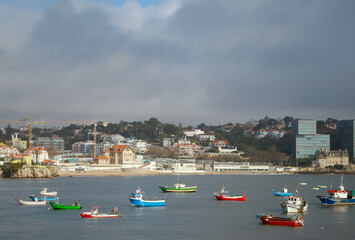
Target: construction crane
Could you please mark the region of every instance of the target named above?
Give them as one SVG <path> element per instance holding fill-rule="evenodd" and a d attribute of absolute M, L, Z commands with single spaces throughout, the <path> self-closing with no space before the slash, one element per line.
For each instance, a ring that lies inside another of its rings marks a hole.
<path fill-rule="evenodd" d="M 101 121 L 97 122 L 95 121 L 89 122 L 91 121 L 48 121 L 50 124 L 50 122 L 57 123 L 65 123 L 70 125 L 71 124 L 79 125 L 80 124 L 90 125 L 94 125 L 94 144 L 93 157 L 96 158 L 96 154 L 97 138 L 97 126 L 102 126 L 107 127 L 107 123 L 105 123 Z"/>
<path fill-rule="evenodd" d="M 9 123 L 20 123 L 24 124 L 26 121 L 28 125 L 28 148 L 31 148 L 32 146 L 32 124 L 38 124 L 43 125 L 47 122 L 45 121 L 32 122 L 32 118 L 30 117 L 17 121 L 12 121 L 0 120 L 0 122 Z"/>

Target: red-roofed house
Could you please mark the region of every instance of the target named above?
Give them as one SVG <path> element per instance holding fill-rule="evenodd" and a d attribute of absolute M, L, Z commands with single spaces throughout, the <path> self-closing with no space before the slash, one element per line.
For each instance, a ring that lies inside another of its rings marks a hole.
<path fill-rule="evenodd" d="M 12 154 L 4 158 L 4 163 L 6 164 L 15 163 L 19 163 L 21 162 L 29 166 L 33 165 L 32 164 L 32 159 L 30 155 L 31 154 L 25 153 L 27 154 Z"/>
<path fill-rule="evenodd" d="M 134 148 L 129 146 L 130 145 L 114 145 L 114 146 L 110 148 L 110 164 L 132 164 L 137 163 L 135 158 L 135 154 L 136 152 Z"/>
<path fill-rule="evenodd" d="M 46 159 L 46 160 L 41 161 L 40 164 L 44 166 L 58 165 L 57 164 L 57 162 L 55 161 Z"/>
<path fill-rule="evenodd" d="M 48 159 L 48 152 L 42 147 L 34 147 L 26 150 L 25 153 L 29 154 L 32 158 L 35 163 L 40 163 L 45 160 Z"/>
<path fill-rule="evenodd" d="M 101 156 L 97 156 L 94 160 L 94 163 L 97 164 L 102 165 L 106 165 L 110 164 L 110 158 L 104 155 L 99 155 Z"/>
<path fill-rule="evenodd" d="M 224 147 L 228 146 L 228 141 L 226 140 L 213 140 L 212 143 L 212 147 L 216 147 L 216 148 L 220 147 Z"/>

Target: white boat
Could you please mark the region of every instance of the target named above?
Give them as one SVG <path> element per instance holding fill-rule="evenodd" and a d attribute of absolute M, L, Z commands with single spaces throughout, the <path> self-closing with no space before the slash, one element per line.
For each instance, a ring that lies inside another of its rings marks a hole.
<path fill-rule="evenodd" d="M 20 204 L 18 205 L 36 205 L 34 206 L 46 205 L 46 201 L 28 201 L 17 198 L 18 199 L 14 199 Z"/>
<path fill-rule="evenodd" d="M 299 184 L 303 186 L 304 186 L 308 184 L 306 182 L 302 182 L 302 183 Z"/>
<path fill-rule="evenodd" d="M 317 185 L 317 187 L 322 188 L 327 188 L 327 186 L 323 185 Z"/>
<path fill-rule="evenodd" d="M 58 194 L 56 193 L 58 192 L 54 191 L 49 192 L 47 188 L 43 188 L 41 192 L 39 193 L 43 196 L 55 196 Z"/>
<path fill-rule="evenodd" d="M 304 199 L 302 197 L 296 196 L 289 196 L 285 202 L 281 202 L 280 204 L 284 213 L 300 213 L 304 212 L 308 210 L 308 202 Z"/>
<path fill-rule="evenodd" d="M 315 187 L 315 186 L 310 189 L 314 190 L 319 190 L 319 187 Z"/>

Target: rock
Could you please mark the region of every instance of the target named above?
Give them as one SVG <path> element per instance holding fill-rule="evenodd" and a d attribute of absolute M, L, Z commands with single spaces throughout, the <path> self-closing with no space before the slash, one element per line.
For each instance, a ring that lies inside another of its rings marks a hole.
<path fill-rule="evenodd" d="M 17 172 L 12 174 L 12 178 L 47 178 L 58 177 L 59 175 L 59 168 L 57 167 L 28 167 L 20 169 Z"/>

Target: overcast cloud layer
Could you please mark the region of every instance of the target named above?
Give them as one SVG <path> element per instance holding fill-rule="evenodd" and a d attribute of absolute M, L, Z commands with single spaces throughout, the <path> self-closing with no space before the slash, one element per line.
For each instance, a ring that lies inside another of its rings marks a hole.
<path fill-rule="evenodd" d="M 212 0 L 177 0 L 165 1 L 156 6 L 143 7 L 134 1 L 127 1 L 123 6 L 113 6 L 95 1 L 58 0 L 40 8 L 30 7 L 27 0 L 23 0 L 26 4 L 0 5 L 0 120 L 17 120 L 28 115 L 43 120 L 101 120 L 109 122 L 128 121 L 142 121 L 156 116 L 160 121 L 186 125 L 233 123 L 262 118 L 266 115 L 276 118 L 288 115 L 300 118 L 325 119 L 329 117 L 340 119 L 355 119 L 355 87 L 354 46 L 355 1 L 311 0 L 287 1 L 259 0 L 255 1 L 235 0 L 216 1 Z"/>

